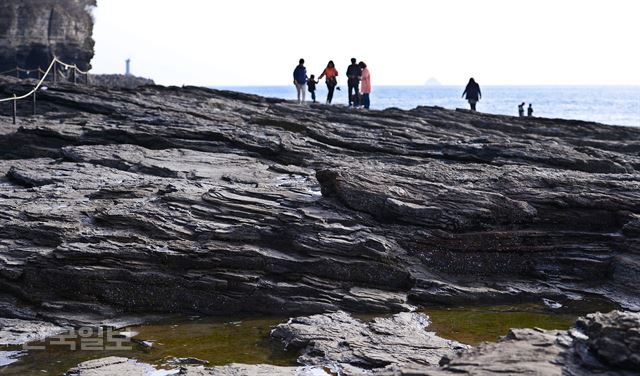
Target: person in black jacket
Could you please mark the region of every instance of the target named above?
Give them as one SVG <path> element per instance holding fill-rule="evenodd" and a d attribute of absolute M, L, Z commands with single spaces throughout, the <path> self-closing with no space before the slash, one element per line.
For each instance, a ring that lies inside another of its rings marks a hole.
<path fill-rule="evenodd" d="M 315 75 L 310 75 L 309 79 L 307 80 L 307 84 L 308 90 L 311 94 L 312 99 L 313 103 L 316 103 L 316 93 L 315 95 L 316 88 L 316 84 L 318 84 L 320 82 L 315 80 Z"/>
<path fill-rule="evenodd" d="M 476 103 L 480 100 L 481 96 L 481 91 L 479 85 L 475 82 L 474 78 L 470 78 L 470 79 L 462 95 L 464 98 L 465 94 L 468 101 L 472 111 L 476 111 Z"/>
<path fill-rule="evenodd" d="M 359 93 L 359 84 L 362 74 L 362 70 L 356 62 L 356 58 L 351 58 L 351 64 L 348 68 L 346 73 L 348 78 L 348 94 L 349 106 L 358 106 L 360 102 Z"/>

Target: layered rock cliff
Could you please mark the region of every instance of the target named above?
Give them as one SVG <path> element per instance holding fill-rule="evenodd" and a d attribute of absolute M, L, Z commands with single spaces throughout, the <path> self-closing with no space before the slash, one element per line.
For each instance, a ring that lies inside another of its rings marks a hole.
<path fill-rule="evenodd" d="M 280 100 L 209 89 L 149 86 L 127 91 L 59 84 L 38 95 L 40 116 L 19 118 L 19 127 L 12 127 L 9 117 L 0 117 L 0 285 L 4 295 L 3 313 L 15 317 L 67 317 L 69 311 L 110 313 L 133 312 L 175 312 L 226 313 L 242 311 L 280 313 L 313 313 L 339 309 L 351 311 L 399 311 L 413 305 L 555 299 L 578 299 L 588 294 L 603 295 L 628 308 L 639 309 L 640 269 L 640 129 L 554 119 L 525 119 L 422 106 L 414 110 L 356 111 L 330 106 L 300 106 Z M 22 93 L 29 88 L 7 77 L 0 86 L 0 94 Z M 31 103 L 25 102 L 18 113 L 29 113 Z M 9 106 L 0 109 L 7 116 Z"/>
<path fill-rule="evenodd" d="M 54 56 L 70 64 L 76 64 L 81 70 L 87 70 L 91 67 L 90 62 L 94 54 L 93 50 L 94 42 L 92 38 L 93 20 L 90 9 L 96 5 L 96 0 L 3 0 L 0 4 L 0 72 L 15 68 L 17 66 L 28 69 L 46 68 Z"/>

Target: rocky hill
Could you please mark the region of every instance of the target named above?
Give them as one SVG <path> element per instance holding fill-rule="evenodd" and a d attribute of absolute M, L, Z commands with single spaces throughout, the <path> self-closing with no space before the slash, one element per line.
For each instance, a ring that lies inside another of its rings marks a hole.
<path fill-rule="evenodd" d="M 87 70 L 91 67 L 90 62 L 94 54 L 93 50 L 94 42 L 92 38 L 93 20 L 91 13 L 91 8 L 96 6 L 96 0 L 3 0 L 0 4 L 0 72 L 13 69 L 17 66 L 28 69 L 46 68 L 55 56 L 70 64 L 76 64 L 81 70 Z"/>
<path fill-rule="evenodd" d="M 399 311 L 414 305 L 524 301 L 544 297 L 560 301 L 593 294 L 605 296 L 626 309 L 640 308 L 640 129 L 566 120 L 507 117 L 425 106 L 413 110 L 357 111 L 337 106 L 297 105 L 281 100 L 203 88 L 147 86 L 129 91 L 62 84 L 39 94 L 39 116 L 29 116 L 30 102 L 20 103 L 18 125 L 10 125 L 9 105 L 0 106 L 0 261 L 1 313 L 4 317 L 62 319 L 71 312 L 113 315 L 134 312 L 194 312 L 205 314 L 240 312 L 315 313 L 339 309 L 362 312 Z M 5 77 L 0 83 L 0 94 L 26 92 L 28 84 Z"/>

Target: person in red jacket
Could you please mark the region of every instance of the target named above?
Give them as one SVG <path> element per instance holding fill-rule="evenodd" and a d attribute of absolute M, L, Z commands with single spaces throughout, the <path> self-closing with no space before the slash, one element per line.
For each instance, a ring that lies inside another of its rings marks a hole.
<path fill-rule="evenodd" d="M 338 73 L 336 69 L 333 61 L 329 61 L 327 66 L 320 76 L 319 76 L 318 80 L 323 79 L 321 78 L 326 77 L 326 84 L 328 89 L 327 100 L 326 104 L 331 104 L 333 97 L 334 91 L 337 84 L 337 79 Z"/>

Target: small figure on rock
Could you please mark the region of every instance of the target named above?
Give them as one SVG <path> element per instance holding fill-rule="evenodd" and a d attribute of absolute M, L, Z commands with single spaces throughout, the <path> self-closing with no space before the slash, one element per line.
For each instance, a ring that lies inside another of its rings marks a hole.
<path fill-rule="evenodd" d="M 524 108 L 525 102 L 522 102 L 522 103 L 518 105 L 518 111 L 519 117 L 524 117 Z"/>
<path fill-rule="evenodd" d="M 333 61 L 329 61 L 327 66 L 318 79 L 319 80 L 326 76 L 326 83 L 328 90 L 326 103 L 330 105 L 333 98 L 334 91 L 336 87 L 337 83 L 337 79 L 338 73 L 336 69 Z"/>
<path fill-rule="evenodd" d="M 462 95 L 464 97 L 469 101 L 470 107 L 472 111 L 476 111 L 476 104 L 481 98 L 481 91 L 479 85 L 475 82 L 474 78 L 470 78 L 468 83 Z"/>
<path fill-rule="evenodd" d="M 370 94 L 372 89 L 371 84 L 370 73 L 365 63 L 361 61 L 358 65 L 361 70 L 361 82 L 362 104 L 366 110 L 370 108 Z"/>
<path fill-rule="evenodd" d="M 357 107 L 360 103 L 359 92 L 359 84 L 361 79 L 362 73 L 362 69 L 359 64 L 356 63 L 356 59 L 352 57 L 351 64 L 348 68 L 346 73 L 348 78 L 348 96 L 349 106 Z"/>
<path fill-rule="evenodd" d="M 315 75 L 310 75 L 310 76 L 307 82 L 307 86 L 308 90 L 311 94 L 311 96 L 313 103 L 316 103 L 316 95 L 315 93 L 316 89 L 316 85 L 320 82 L 315 80 Z"/>
<path fill-rule="evenodd" d="M 527 115 L 528 117 L 532 117 L 533 115 L 534 109 L 533 111 L 532 105 L 530 102 L 527 110 Z"/>
<path fill-rule="evenodd" d="M 305 100 L 305 88 L 307 81 L 307 74 L 306 69 L 304 66 L 304 59 L 299 59 L 299 65 L 295 68 L 293 72 L 294 84 L 296 86 L 298 103 L 303 103 Z"/>

